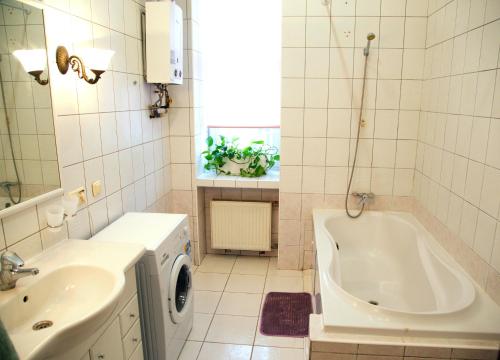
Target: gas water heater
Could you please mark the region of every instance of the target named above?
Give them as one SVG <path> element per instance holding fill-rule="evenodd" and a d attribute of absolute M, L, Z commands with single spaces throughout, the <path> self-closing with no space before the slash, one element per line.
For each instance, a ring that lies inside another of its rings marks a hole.
<path fill-rule="evenodd" d="M 147 1 L 145 4 L 146 17 L 145 21 L 146 25 L 145 37 L 146 47 L 146 81 L 149 83 L 164 84 L 182 84 L 183 80 L 183 21 L 182 10 L 174 1 L 168 0 L 162 1 Z"/>

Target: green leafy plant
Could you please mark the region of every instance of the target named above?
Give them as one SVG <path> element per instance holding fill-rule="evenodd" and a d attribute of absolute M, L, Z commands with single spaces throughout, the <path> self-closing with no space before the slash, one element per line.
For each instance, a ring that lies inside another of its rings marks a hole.
<path fill-rule="evenodd" d="M 223 136 L 219 136 L 219 140 L 215 141 L 213 137 L 209 136 L 206 140 L 208 148 L 202 154 L 207 162 L 203 167 L 207 170 L 215 170 L 217 174 L 236 175 L 244 177 L 259 177 L 265 175 L 269 169 L 271 169 L 280 158 L 277 147 L 266 145 L 263 140 L 252 141 L 248 146 L 240 149 L 237 136 L 229 140 Z M 230 168 L 232 164 L 236 164 L 239 169 L 239 173 L 232 172 Z"/>

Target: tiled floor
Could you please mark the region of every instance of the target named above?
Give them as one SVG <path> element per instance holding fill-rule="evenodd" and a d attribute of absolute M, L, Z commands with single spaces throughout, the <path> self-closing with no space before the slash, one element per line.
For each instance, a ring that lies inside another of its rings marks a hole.
<path fill-rule="evenodd" d="M 259 316 L 266 293 L 272 291 L 282 291 L 295 292 L 310 291 L 310 272 L 277 270 L 276 258 L 220 255 L 207 255 L 201 265 L 194 269 L 195 311 L 193 328 L 179 360 L 265 360 L 304 360 L 304 339 L 298 338 L 272 337 L 261 335 L 259 331 Z"/>

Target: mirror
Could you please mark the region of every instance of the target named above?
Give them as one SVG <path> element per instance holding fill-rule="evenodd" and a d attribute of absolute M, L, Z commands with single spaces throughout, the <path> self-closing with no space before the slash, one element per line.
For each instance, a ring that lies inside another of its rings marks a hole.
<path fill-rule="evenodd" d="M 42 10 L 14 0 L 0 0 L 0 167 L 0 210 L 16 204 L 60 187 L 60 180 L 57 156 L 50 88 L 50 78 L 47 83 L 48 76 L 44 22 Z"/>

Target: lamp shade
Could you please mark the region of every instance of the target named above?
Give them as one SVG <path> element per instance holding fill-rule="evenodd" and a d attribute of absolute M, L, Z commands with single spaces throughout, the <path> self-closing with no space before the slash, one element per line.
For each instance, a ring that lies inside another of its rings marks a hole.
<path fill-rule="evenodd" d="M 19 61 L 22 65 L 24 69 L 28 73 L 32 71 L 44 71 L 46 64 L 46 49 L 32 49 L 30 50 L 17 50 L 12 53 Z"/>
<path fill-rule="evenodd" d="M 111 59 L 115 52 L 111 50 L 92 48 L 82 48 L 84 49 L 79 49 L 76 53 L 82 60 L 86 68 L 93 70 L 106 71 L 108 68 Z"/>

